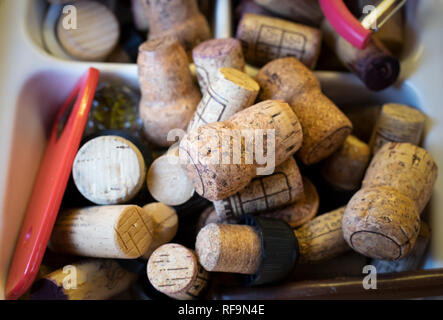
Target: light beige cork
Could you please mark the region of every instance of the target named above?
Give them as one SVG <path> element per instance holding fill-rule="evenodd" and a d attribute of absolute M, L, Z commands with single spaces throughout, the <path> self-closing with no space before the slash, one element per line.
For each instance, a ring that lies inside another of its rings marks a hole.
<path fill-rule="evenodd" d="M 48 291 L 52 293 L 55 288 L 49 288 L 50 290 L 39 292 L 33 292 L 34 297 L 38 294 L 38 298 L 51 299 L 63 298 L 69 300 L 104 300 L 112 297 L 126 290 L 137 280 L 138 276 L 123 269 L 116 261 L 108 259 L 88 259 L 69 265 L 67 265 L 45 276 L 44 279 L 53 283 L 59 288 L 58 293 L 61 296 L 44 296 Z"/>
<path fill-rule="evenodd" d="M 321 92 L 320 83 L 313 73 L 295 58 L 289 57 L 275 60 L 264 66 L 259 72 L 256 79 L 260 86 L 261 90 L 259 97 L 260 100 L 274 99 L 281 99 L 288 102 L 299 119 L 303 129 L 303 145 L 296 155 L 304 164 L 309 165 L 316 163 L 326 158 L 339 148 L 352 130 L 352 124 L 342 111 L 329 99 Z"/>
<path fill-rule="evenodd" d="M 278 209 L 303 198 L 304 192 L 302 177 L 294 157 L 291 157 L 275 169 L 274 174 L 267 176 L 261 176 L 254 178 L 248 186 L 230 197 L 225 199 L 214 202 L 214 207 L 219 221 L 237 222 L 240 217 L 246 214 L 257 214 L 261 212 Z"/>
<path fill-rule="evenodd" d="M 74 160 L 72 172 L 74 182 L 77 188 L 82 195 L 93 203 L 103 205 L 120 204 L 128 202 L 136 196 L 142 187 L 146 176 L 146 168 L 144 158 L 140 151 L 133 143 L 128 140 L 118 136 L 100 136 L 89 141 L 80 148 Z"/>
<path fill-rule="evenodd" d="M 143 208 L 148 214 L 152 220 L 154 232 L 153 233 L 153 238 L 148 250 L 142 257 L 142 258 L 146 260 L 151 256 L 152 252 L 162 245 L 167 243 L 171 241 L 175 236 L 177 232 L 178 228 L 178 215 L 174 209 L 162 203 L 156 202 L 145 205 Z"/>
<path fill-rule="evenodd" d="M 184 48 L 188 54 L 189 58 L 191 58 L 192 49 L 200 43 L 210 38 L 211 35 L 208 23 L 206 19 L 199 10 L 196 0 L 158 0 L 154 1 L 144 1 L 145 7 L 145 13 L 149 21 L 149 40 L 156 39 L 160 37 L 169 36 L 175 37 Z"/>
<path fill-rule="evenodd" d="M 71 56 L 78 60 L 93 61 L 102 61 L 111 53 L 118 42 L 120 34 L 120 28 L 119 23 L 114 13 L 101 3 L 94 1 L 79 1 L 75 3 L 75 23 L 70 10 L 62 14 L 57 25 L 57 37 L 65 51 Z"/>
<path fill-rule="evenodd" d="M 154 224 L 152 218 L 146 211 L 139 207 L 134 205 L 116 205 L 112 206 L 97 206 L 78 209 L 73 209 L 67 210 L 61 213 L 56 222 L 50 240 L 50 247 L 53 251 L 63 253 L 89 257 L 106 258 L 135 259 L 145 254 L 152 242 L 154 230 Z"/>
<path fill-rule="evenodd" d="M 325 160 L 322 169 L 322 176 L 330 185 L 337 189 L 347 191 L 358 190 L 360 186 L 371 156 L 371 152 L 369 146 L 351 134 L 346 139 L 343 144 L 335 153 Z"/>
<path fill-rule="evenodd" d="M 173 129 L 177 129 L 186 130 L 188 124 L 192 117 L 197 106 L 201 99 L 201 95 L 199 89 L 193 81 L 189 66 L 189 61 L 183 48 L 174 38 L 168 37 L 164 37 L 148 41 L 144 43 L 139 47 L 138 64 L 138 75 L 142 96 L 139 109 L 141 119 L 143 120 L 144 131 L 145 135 L 150 142 L 163 147 L 172 145 L 175 141 L 168 141 L 168 133 Z"/>
<path fill-rule="evenodd" d="M 184 136 L 180 143 L 179 154 L 182 166 L 191 180 L 197 193 L 211 201 L 220 200 L 233 195 L 248 185 L 253 178 L 259 174 L 272 173 L 275 167 L 281 164 L 298 150 L 301 145 L 303 138 L 301 126 L 296 116 L 287 103 L 272 100 L 259 103 L 235 114 L 228 120 L 202 126 Z M 264 159 L 260 159 L 260 155 L 257 150 L 261 147 L 266 151 Z M 259 165 L 260 161 L 264 165 Z"/>
<path fill-rule="evenodd" d="M 414 202 L 409 198 L 392 187 L 384 186 L 380 186 L 375 188 L 366 188 L 362 189 L 355 194 L 347 205 L 343 219 L 343 234 L 345 239 L 354 250 L 369 257 L 386 260 L 396 260 L 401 258 L 408 254 L 413 248 L 419 232 L 420 226 L 420 217 Z"/>
<path fill-rule="evenodd" d="M 411 107 L 405 105 L 393 103 L 383 105 L 372 135 L 370 144 L 374 155 L 386 142 L 408 142 L 415 145 L 419 144 L 422 136 L 426 119 L 423 113 Z"/>
<path fill-rule="evenodd" d="M 172 243 L 163 245 L 153 252 L 147 264 L 147 274 L 150 282 L 157 290 L 175 299 L 182 300 L 188 300 L 197 299 L 204 291 L 207 286 L 209 278 L 209 274 L 202 267 L 198 262 L 196 255 L 193 251 L 181 245 Z"/>
<path fill-rule="evenodd" d="M 433 187 L 437 178 L 438 168 L 431 155 L 424 149 L 409 143 L 395 143 L 389 142 L 382 147 L 373 158 L 367 170 L 363 181 L 362 188 L 376 187 L 381 186 L 390 186 L 411 199 L 415 204 L 419 213 L 422 213 L 432 194 Z"/>
<path fill-rule="evenodd" d="M 207 88 L 214 78 L 220 68 L 233 68 L 241 71 L 245 71 L 245 64 L 241 44 L 239 40 L 232 38 L 223 38 L 219 39 L 211 39 L 201 43 L 193 49 L 192 53 L 193 59 L 196 69 L 196 73 L 202 96 L 206 92 Z"/>
<path fill-rule="evenodd" d="M 176 206 L 186 203 L 193 196 L 195 191 L 192 183 L 180 165 L 179 155 L 177 146 L 156 159 L 151 165 L 148 171 L 147 178 L 147 183 L 148 189 L 154 199 L 167 205 Z"/>
<path fill-rule="evenodd" d="M 243 72 L 236 69 L 223 67 L 216 71 L 213 79 L 209 85 L 191 120 L 187 129 L 188 132 L 195 130 L 199 127 L 210 123 L 223 121 L 228 119 L 239 111 L 250 106 L 254 103 L 260 88 L 256 81 Z"/>
<path fill-rule="evenodd" d="M 345 206 L 324 214 L 323 214 L 308 222 L 294 231 L 299 243 L 300 256 L 299 263 L 316 263 L 336 257 L 349 250 L 349 247 L 343 238 L 342 227 L 342 222 Z"/>
<path fill-rule="evenodd" d="M 256 3 L 270 11 L 279 15 L 290 19 L 297 22 L 304 23 L 311 25 L 318 26 L 324 18 L 321 8 L 319 5 L 318 1 L 306 0 L 294 0 L 290 1 L 272 0 L 254 0 Z"/>
<path fill-rule="evenodd" d="M 315 28 L 277 18 L 253 14 L 244 14 L 238 26 L 236 37 L 242 42 L 244 55 L 247 62 L 256 65 L 262 65 L 279 58 L 290 56 L 296 58 L 309 68 L 314 69 L 318 59 L 321 47 L 322 35 L 320 30 Z"/>
<path fill-rule="evenodd" d="M 244 225 L 222 224 L 217 224 L 211 223 L 202 228 L 197 236 L 195 248 L 200 262 L 205 270 L 212 272 L 226 272 L 246 274 L 255 274 L 258 270 L 261 262 L 262 248 L 261 241 L 256 231 L 253 227 Z"/>
<path fill-rule="evenodd" d="M 318 211 L 319 205 L 319 196 L 316 188 L 312 182 L 307 178 L 303 177 L 304 194 L 302 199 L 281 209 L 271 211 L 260 214 L 260 217 L 272 218 L 282 220 L 286 222 L 293 228 L 298 227 L 306 223 L 314 218 Z"/>

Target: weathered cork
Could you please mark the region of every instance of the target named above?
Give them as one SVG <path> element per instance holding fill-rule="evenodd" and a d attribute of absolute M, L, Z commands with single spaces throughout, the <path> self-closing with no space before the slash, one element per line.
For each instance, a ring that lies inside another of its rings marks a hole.
<path fill-rule="evenodd" d="M 155 202 L 145 205 L 143 208 L 148 214 L 151 218 L 153 222 L 153 227 L 154 231 L 153 238 L 148 250 L 142 257 L 142 258 L 147 260 L 150 256 L 152 252 L 162 245 L 167 243 L 171 241 L 175 236 L 177 232 L 178 228 L 178 216 L 174 209 L 162 203 Z"/>
<path fill-rule="evenodd" d="M 423 113 L 411 107 L 405 105 L 393 103 L 383 105 L 376 125 L 373 131 L 370 143 L 374 155 L 386 142 L 408 142 L 415 145 L 419 145 L 423 132 L 426 118 Z"/>
<path fill-rule="evenodd" d="M 261 262 L 262 246 L 260 238 L 256 231 L 253 227 L 244 225 L 220 224 L 211 223 L 202 228 L 198 234 L 195 247 L 201 264 L 207 271 L 218 272 L 226 272 L 246 274 L 255 274 L 258 270 Z"/>
<path fill-rule="evenodd" d="M 345 239 L 353 249 L 369 257 L 386 260 L 396 260 L 401 258 L 408 254 L 414 246 L 420 227 L 420 217 L 414 202 L 409 198 L 392 187 L 386 186 L 380 186 L 373 188 L 366 188 L 362 189 L 355 194 L 347 205 L 343 219 L 343 234 Z"/>
<path fill-rule="evenodd" d="M 218 122 L 200 127 L 184 136 L 180 143 L 179 154 L 182 166 L 186 171 L 194 186 L 197 193 L 212 201 L 224 199 L 234 194 L 247 186 L 253 178 L 259 174 L 269 174 L 273 172 L 274 166 L 280 165 L 300 148 L 303 138 L 301 126 L 296 116 L 287 103 L 280 101 L 264 101 L 237 113 L 229 119 L 223 122 Z M 262 160 L 260 155 L 256 150 L 263 146 L 265 156 Z M 275 150 L 272 148 L 275 141 Z"/>
<path fill-rule="evenodd" d="M 147 274 L 150 282 L 157 290 L 175 299 L 184 300 L 190 300 L 198 298 L 204 291 L 207 286 L 209 275 L 198 262 L 196 255 L 193 251 L 181 245 L 172 243 L 163 245 L 153 252 L 147 264 Z"/>
<path fill-rule="evenodd" d="M 167 205 L 176 206 L 183 204 L 193 197 L 195 191 L 191 181 L 187 176 L 184 170 L 181 168 L 179 159 L 178 148 L 173 148 L 163 155 L 159 157 L 153 162 L 148 171 L 147 178 L 147 183 L 148 189 L 154 199 Z"/>
<path fill-rule="evenodd" d="M 329 184 L 337 189 L 347 191 L 358 190 L 360 186 L 371 156 L 371 152 L 368 145 L 352 135 L 349 135 L 346 139 L 341 147 L 331 156 L 325 160 L 322 169 L 322 176 Z"/>
<path fill-rule="evenodd" d="M 117 205 L 113 206 L 97 206 L 79 209 L 72 209 L 62 212 L 58 218 L 53 229 L 50 241 L 50 248 L 54 251 L 62 253 L 84 256 L 88 257 L 109 258 L 134 259 L 139 257 L 146 253 L 152 242 L 154 231 L 154 224 L 152 218 L 146 211 L 139 207 L 134 205 Z"/>
<path fill-rule="evenodd" d="M 298 227 L 306 223 L 314 218 L 318 211 L 319 205 L 319 196 L 316 188 L 312 182 L 308 178 L 304 177 L 303 178 L 304 195 L 302 199 L 292 204 L 281 209 L 276 210 L 263 213 L 260 214 L 260 218 L 261 217 L 273 218 L 282 220 L 286 222 L 293 228 Z"/>
<path fill-rule="evenodd" d="M 219 221 L 237 222 L 240 217 L 246 214 L 255 214 L 266 211 L 274 210 L 302 199 L 304 195 L 303 183 L 301 174 L 294 158 L 291 157 L 275 169 L 274 173 L 269 176 L 261 176 L 254 178 L 248 186 L 234 195 L 228 198 L 213 202 L 217 215 Z"/>
<path fill-rule="evenodd" d="M 319 162 L 329 156 L 340 147 L 352 130 L 352 123 L 336 105 L 321 92 L 320 83 L 313 73 L 295 58 L 289 57 L 275 60 L 264 66 L 259 72 L 256 79 L 261 88 L 261 92 L 259 96 L 259 100 L 276 99 L 282 99 L 290 104 L 299 119 L 303 129 L 303 145 L 296 155 L 304 164 L 309 165 Z"/>
<path fill-rule="evenodd" d="M 220 68 L 230 68 L 237 69 L 241 71 L 245 71 L 245 62 L 240 41 L 233 38 L 224 38 L 220 39 L 211 39 L 201 43 L 193 49 L 192 53 L 193 59 L 196 69 L 196 73 L 202 95 L 205 93 L 207 88 L 214 78 Z"/>
<path fill-rule="evenodd" d="M 157 0 L 155 1 L 144 1 L 145 7 L 145 13 L 149 21 L 149 40 L 155 39 L 166 36 L 174 36 L 185 49 L 191 59 L 192 49 L 200 43 L 210 38 L 210 31 L 208 23 L 206 19 L 199 10 L 196 0 Z"/>
<path fill-rule="evenodd" d="M 290 1 L 272 0 L 254 0 L 256 3 L 270 11 L 284 17 L 298 22 L 316 26 L 320 25 L 320 24 L 324 17 L 320 6 L 319 5 L 318 1 L 306 0 L 294 0 Z"/>
<path fill-rule="evenodd" d="M 203 125 L 226 120 L 239 111 L 250 106 L 254 103 L 260 88 L 256 81 L 243 72 L 232 68 L 220 68 L 216 73 L 212 81 L 209 85 L 190 122 L 188 128 L 188 132 L 194 130 Z"/>
<path fill-rule="evenodd" d="M 103 205 L 126 203 L 135 197 L 142 188 L 146 174 L 146 166 L 143 156 L 140 151 L 133 143 L 128 140 L 118 136 L 100 136 L 89 141 L 81 147 L 76 156 L 73 165 L 72 173 L 74 182 L 77 188 L 82 195 L 93 203 Z"/>
<path fill-rule="evenodd" d="M 241 20 L 238 25 L 236 37 L 242 42 L 244 55 L 247 62 L 260 66 L 278 58 L 290 56 L 298 59 L 310 69 L 314 69 L 317 62 L 321 47 L 322 37 L 322 32 L 318 29 L 277 18 L 270 17 L 248 13 L 243 15 Z"/>
<path fill-rule="evenodd" d="M 376 91 L 384 89 L 394 84 L 398 77 L 400 72 L 400 64 L 398 59 L 384 46 L 382 42 L 375 38 L 371 39 L 368 45 L 365 49 L 361 50 L 355 47 L 339 35 L 325 19 L 322 24 L 322 28 L 326 44 L 334 51 L 344 66 L 356 75 L 370 89 Z"/>
<path fill-rule="evenodd" d="M 432 194 L 432 190 L 436 180 L 438 172 L 438 168 L 431 155 L 424 149 L 409 143 L 393 143 L 391 142 L 384 145 L 377 153 L 372 160 L 367 170 L 363 181 L 362 188 L 385 186 L 390 186 L 411 199 L 415 204 L 419 213 L 421 214 L 429 200 Z"/>
<path fill-rule="evenodd" d="M 294 231 L 299 243 L 300 255 L 300 263 L 315 263 L 331 259 L 340 255 L 350 249 L 349 247 L 343 238 L 342 227 L 342 221 L 345 207 L 342 207 L 330 212 L 323 214 L 308 222 Z"/>
<path fill-rule="evenodd" d="M 199 90 L 193 81 L 189 66 L 189 62 L 184 50 L 174 38 L 168 37 L 163 37 L 145 42 L 139 47 L 138 64 L 138 72 L 139 80 L 142 96 L 139 109 L 140 116 L 143 121 L 145 135 L 149 141 L 160 146 L 171 146 L 176 141 L 167 141 L 168 133 L 173 129 L 177 129 L 186 130 L 188 124 L 192 117 L 197 106 L 201 99 L 201 95 Z"/>
<path fill-rule="evenodd" d="M 126 290 L 136 281 L 138 277 L 135 273 L 131 273 L 122 268 L 116 261 L 108 259 L 88 259 L 64 267 L 49 274 L 33 284 L 31 291 L 31 299 L 66 300 L 104 300 L 112 297 Z"/>

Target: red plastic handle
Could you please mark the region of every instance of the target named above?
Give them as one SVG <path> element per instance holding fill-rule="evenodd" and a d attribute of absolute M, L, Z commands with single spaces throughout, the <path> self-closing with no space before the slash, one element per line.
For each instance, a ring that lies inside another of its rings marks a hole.
<path fill-rule="evenodd" d="M 343 0 L 319 0 L 323 13 L 333 28 L 344 38 L 354 46 L 360 49 L 365 49 L 370 41 L 371 31 L 364 28 L 358 20 L 353 16 L 344 3 Z"/>
<path fill-rule="evenodd" d="M 6 299 L 17 299 L 28 290 L 35 278 L 44 255 L 62 200 L 69 178 L 75 156 L 78 150 L 95 92 L 99 77 L 99 71 L 91 67 L 86 74 L 81 78 L 68 98 L 58 112 L 37 176 L 30 199 L 10 267 L 6 287 Z M 64 122 L 69 114 L 66 124 Z"/>

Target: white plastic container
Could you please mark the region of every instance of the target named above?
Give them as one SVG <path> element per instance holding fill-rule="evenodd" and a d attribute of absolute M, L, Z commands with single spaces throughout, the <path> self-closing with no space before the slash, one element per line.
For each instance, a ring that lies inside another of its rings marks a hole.
<path fill-rule="evenodd" d="M 0 299 L 4 299 L 4 290 L 8 268 L 27 203 L 44 149 L 49 126 L 57 108 L 64 99 L 79 77 L 90 66 L 97 67 L 102 73 L 115 74 L 137 83 L 137 66 L 132 64 L 92 63 L 60 60 L 48 54 L 43 48 L 41 37 L 41 27 L 46 7 L 46 0 L 0 0 L 0 141 L 1 145 L 0 166 Z M 426 128 L 425 147 L 433 156 L 441 171 L 443 170 L 443 128 L 442 85 L 443 64 L 441 60 L 443 20 L 443 0 L 429 0 L 423 1 L 409 0 L 407 7 L 406 46 L 402 60 L 402 80 L 398 85 L 379 93 L 369 92 L 354 75 L 346 73 L 324 72 L 317 72 L 325 93 L 340 106 L 351 104 L 355 106 L 374 103 L 395 102 L 404 103 L 421 109 L 429 118 Z M 431 249 L 425 268 L 443 267 L 443 172 L 440 173 L 431 203 L 433 236 Z M 222 29 L 224 24 L 218 18 L 216 35 L 226 36 L 231 28 Z M 229 0 L 220 0 L 216 8 L 229 8 Z"/>

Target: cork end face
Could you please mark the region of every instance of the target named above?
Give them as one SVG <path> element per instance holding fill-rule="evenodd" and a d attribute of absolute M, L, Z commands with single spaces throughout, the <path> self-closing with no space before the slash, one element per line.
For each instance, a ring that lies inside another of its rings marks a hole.
<path fill-rule="evenodd" d="M 168 51 L 172 51 L 172 47 L 178 45 L 178 42 L 176 37 L 169 35 L 167 36 L 163 36 L 154 38 L 150 38 L 149 40 L 144 42 L 139 48 L 139 53 L 147 54 L 149 55 L 153 55 L 157 53 L 167 53 Z"/>
<path fill-rule="evenodd" d="M 424 123 L 425 119 L 425 115 L 417 109 L 404 105 L 396 103 L 389 103 L 384 105 L 383 104 L 381 117 L 387 117 L 393 121 L 397 120 L 402 123 L 416 123 L 420 124 Z M 419 129 L 421 128 L 416 128 Z"/>
<path fill-rule="evenodd" d="M 116 240 L 121 251 L 124 254 L 125 258 L 131 259 L 135 259 L 145 254 L 148 250 L 153 239 L 154 228 L 154 224 L 148 212 L 137 206 L 128 206 L 122 213 L 115 227 L 116 236 Z"/>
<path fill-rule="evenodd" d="M 232 68 L 225 68 L 227 67 L 219 69 L 220 75 L 224 77 L 224 79 L 225 79 L 234 83 L 240 87 L 241 87 L 249 91 L 258 92 L 260 89 L 258 83 L 245 73 L 239 70 Z"/>
<path fill-rule="evenodd" d="M 400 64 L 397 58 L 393 56 L 383 56 L 371 60 L 364 69 L 362 76 L 363 81 L 369 89 L 375 91 L 379 91 L 384 89 L 392 85 L 397 79 L 399 75 L 400 71 Z"/>
<path fill-rule="evenodd" d="M 343 218 L 342 224 L 344 237 L 348 244 L 355 250 L 366 256 L 378 259 L 389 260 L 396 260 L 401 258 L 408 254 L 413 248 L 420 229 L 420 219 L 417 209 L 412 200 L 390 187 L 379 187 L 363 189 L 356 193 L 347 205 Z"/>
<path fill-rule="evenodd" d="M 220 234 L 220 230 L 218 225 L 214 223 L 210 223 L 200 230 L 197 236 L 195 247 L 200 262 L 204 269 L 208 271 L 216 271 L 215 268 L 217 267 L 220 256 L 221 243 Z"/>

